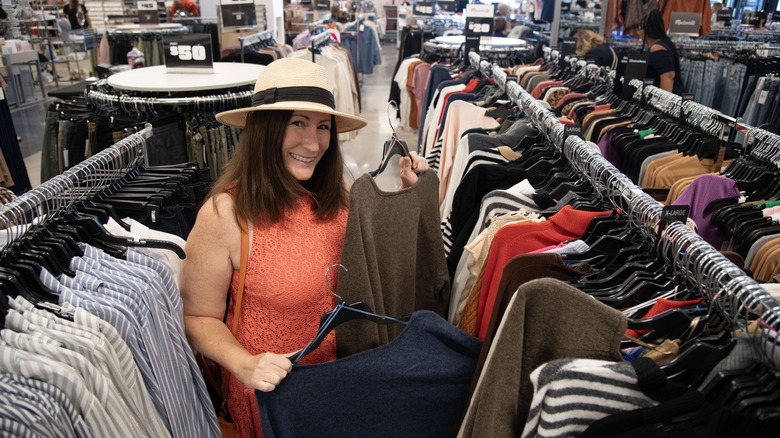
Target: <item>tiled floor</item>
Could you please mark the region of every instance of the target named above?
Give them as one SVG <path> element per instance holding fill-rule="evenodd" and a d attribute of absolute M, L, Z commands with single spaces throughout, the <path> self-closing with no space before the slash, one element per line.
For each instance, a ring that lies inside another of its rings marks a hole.
<path fill-rule="evenodd" d="M 362 83 L 361 89 L 363 110 L 360 115 L 369 121 L 368 126 L 362 129 L 355 139 L 342 144 L 344 156 L 351 174 L 355 178 L 378 167 L 382 157 L 383 143 L 391 138 L 392 130 L 388 116 L 387 102 L 393 71 L 397 60 L 398 52 L 394 43 L 384 43 L 382 49 L 382 63 L 376 66 L 373 75 L 360 75 Z M 20 144 L 30 178 L 33 186 L 40 184 L 41 149 L 46 109 L 51 99 L 24 109 L 12 111 L 12 116 L 17 133 L 23 140 Z M 398 159 L 394 158 L 384 172 L 377 177 L 377 183 L 383 190 L 393 190 L 401 184 L 398 175 Z M 398 130 L 396 134 L 412 148 L 416 148 L 416 132 Z M 60 81 L 60 86 L 69 86 L 69 81 Z"/>

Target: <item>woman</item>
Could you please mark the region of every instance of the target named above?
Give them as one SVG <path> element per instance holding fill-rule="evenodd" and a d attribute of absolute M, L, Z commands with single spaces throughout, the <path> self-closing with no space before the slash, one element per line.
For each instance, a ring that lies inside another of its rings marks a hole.
<path fill-rule="evenodd" d="M 639 36 L 650 50 L 647 59 L 647 68 L 645 77 L 653 79 L 656 86 L 667 91 L 680 95 L 684 92 L 680 70 L 680 63 L 676 48 L 666 33 L 662 13 L 657 10 L 653 10 L 644 19 L 638 29 Z"/>
<path fill-rule="evenodd" d="M 67 18 L 71 24 L 71 29 L 91 28 L 91 22 L 85 5 L 79 3 L 79 0 L 70 0 L 63 8 L 63 16 Z"/>
<path fill-rule="evenodd" d="M 618 61 L 616 52 L 608 45 L 603 37 L 590 30 L 584 29 L 577 32 L 574 36 L 577 41 L 576 46 L 576 55 L 583 57 L 588 61 L 592 61 L 599 66 L 608 67 L 612 70 L 616 69 Z"/>
<path fill-rule="evenodd" d="M 367 124 L 364 119 L 336 111 L 327 72 L 323 67 L 302 59 L 284 58 L 269 64 L 258 77 L 251 107 L 224 112 L 216 116 L 220 122 L 243 129 L 238 147 L 223 176 L 216 181 L 209 198 L 201 209 L 186 245 L 182 284 L 185 328 L 193 348 L 218 363 L 230 374 L 227 404 L 239 436 L 252 436 L 260 433 L 259 411 L 252 390 L 272 391 L 291 369 L 290 354 L 302 349 L 315 337 L 321 315 L 333 309 L 336 303 L 327 286 L 336 291 L 335 268 L 327 285 L 324 278 L 327 268 L 339 262 L 346 228 L 348 192 L 343 175 L 343 162 L 336 134 L 361 128 Z M 232 323 L 239 272 L 242 225 L 239 218 L 247 218 L 250 241 L 244 295 L 236 338 L 223 320 Z M 427 161 L 413 152 L 400 161 L 402 188 L 411 187 L 417 180 L 417 174 L 427 169 Z M 335 360 L 335 336 L 332 332 L 316 350 L 300 362 L 317 363 Z M 225 308 L 228 289 L 231 293 L 231 303 Z"/>
<path fill-rule="evenodd" d="M 508 25 L 507 21 L 504 17 L 498 16 L 494 18 L 494 23 L 493 36 L 498 37 L 506 37 L 508 32 Z"/>

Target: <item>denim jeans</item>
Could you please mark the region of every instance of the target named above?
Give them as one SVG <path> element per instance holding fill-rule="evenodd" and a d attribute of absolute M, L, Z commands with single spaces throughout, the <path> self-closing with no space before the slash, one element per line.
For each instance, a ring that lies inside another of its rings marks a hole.
<path fill-rule="evenodd" d="M 747 71 L 747 66 L 736 62 L 727 73 L 728 76 L 723 89 L 723 97 L 720 106 L 720 111 L 725 114 L 731 116 L 735 116 L 742 91 L 741 86 L 744 80 L 744 77 Z"/>

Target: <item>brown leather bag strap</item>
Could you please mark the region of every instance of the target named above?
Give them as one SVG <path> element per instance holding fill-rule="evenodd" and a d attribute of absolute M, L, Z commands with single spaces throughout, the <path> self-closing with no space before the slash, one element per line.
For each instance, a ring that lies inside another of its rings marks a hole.
<path fill-rule="evenodd" d="M 248 262 L 249 248 L 249 231 L 246 219 L 240 217 L 241 235 L 241 256 L 238 287 L 235 296 L 235 301 L 233 319 L 231 326 L 231 333 L 236 336 L 241 313 L 241 307 L 245 283 L 246 271 Z M 229 382 L 229 378 L 224 378 L 222 384 L 222 392 L 223 400 L 227 399 L 228 388 Z"/>

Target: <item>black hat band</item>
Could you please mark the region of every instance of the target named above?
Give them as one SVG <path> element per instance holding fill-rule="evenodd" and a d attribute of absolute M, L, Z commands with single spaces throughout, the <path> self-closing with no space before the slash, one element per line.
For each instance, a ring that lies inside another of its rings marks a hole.
<path fill-rule="evenodd" d="M 335 100 L 332 93 L 320 87 L 298 86 L 295 87 L 271 88 L 254 93 L 252 100 L 252 107 L 280 102 L 299 101 L 303 101 L 326 105 L 335 111 Z"/>

